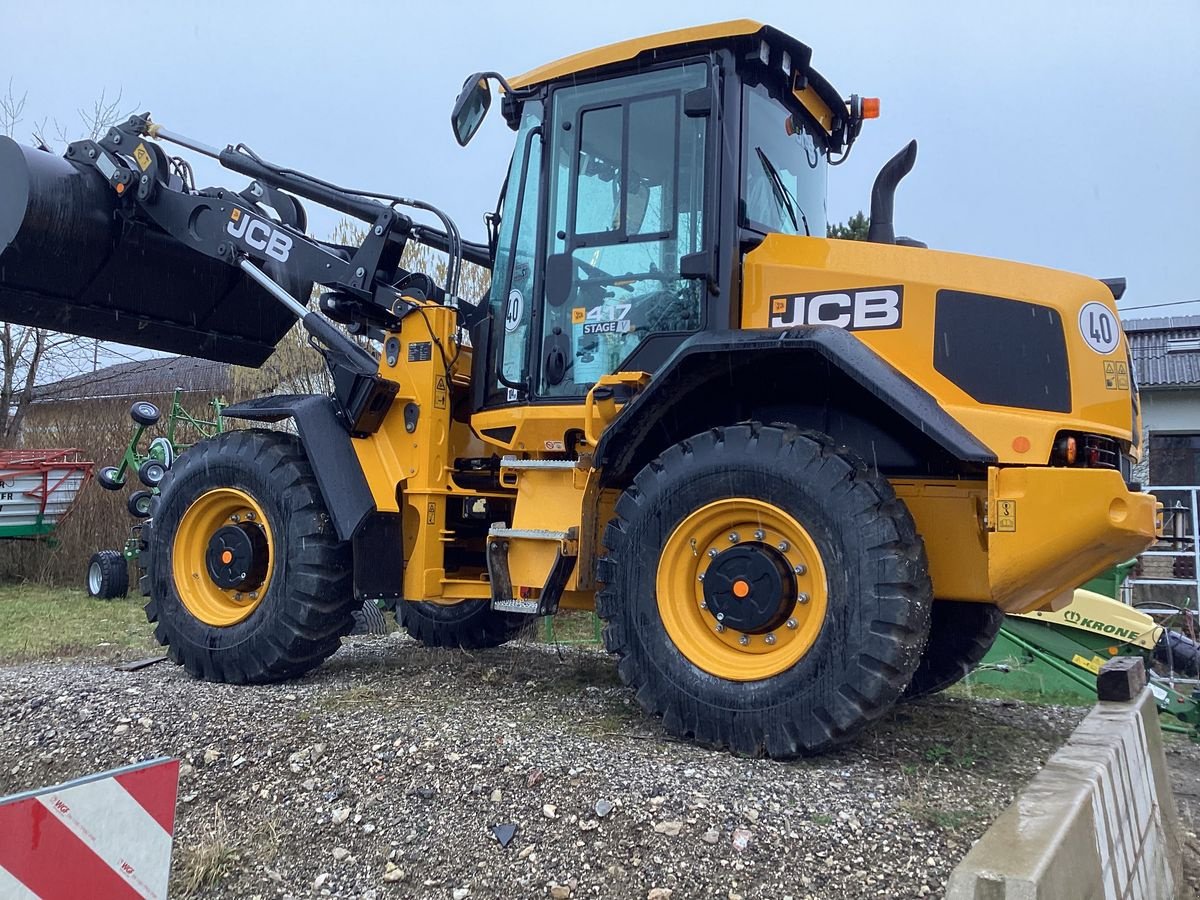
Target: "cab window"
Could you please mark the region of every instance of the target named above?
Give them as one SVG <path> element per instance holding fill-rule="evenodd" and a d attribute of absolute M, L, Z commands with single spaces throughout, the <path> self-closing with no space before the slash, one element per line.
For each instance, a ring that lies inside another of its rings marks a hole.
<path fill-rule="evenodd" d="M 698 62 L 597 83 L 560 88 L 553 95 L 553 129 L 549 140 L 548 233 L 540 335 L 539 395 L 553 397 L 581 396 L 604 374 L 614 372 L 650 333 L 695 331 L 700 327 L 703 282 L 681 276 L 681 259 L 703 249 L 706 115 L 687 115 L 687 94 L 707 86 L 708 65 Z"/>
<path fill-rule="evenodd" d="M 825 237 L 827 217 L 825 205 L 827 178 L 827 153 L 824 139 L 803 113 L 791 110 L 770 95 L 764 85 L 743 85 L 741 225 L 763 232 Z"/>

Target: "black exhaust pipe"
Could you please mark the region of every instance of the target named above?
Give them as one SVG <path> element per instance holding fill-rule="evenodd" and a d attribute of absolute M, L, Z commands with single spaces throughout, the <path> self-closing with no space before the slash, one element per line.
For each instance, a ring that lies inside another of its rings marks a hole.
<path fill-rule="evenodd" d="M 247 366 L 260 366 L 294 322 L 294 317 L 241 271 L 188 248 L 120 201 L 97 169 L 0 137 L 0 320 Z"/>
<path fill-rule="evenodd" d="M 917 140 L 913 140 L 882 166 L 873 184 L 871 196 L 870 222 L 867 240 L 871 242 L 896 244 L 896 237 L 894 227 L 894 199 L 896 189 L 899 183 L 913 168 L 916 160 Z"/>

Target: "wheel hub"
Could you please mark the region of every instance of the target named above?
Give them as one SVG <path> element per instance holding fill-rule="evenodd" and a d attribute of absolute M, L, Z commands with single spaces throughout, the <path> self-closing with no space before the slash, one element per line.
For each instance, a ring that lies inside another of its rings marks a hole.
<path fill-rule="evenodd" d="M 243 621 L 255 611 L 269 592 L 277 549 L 271 527 L 262 505 L 246 491 L 231 487 L 218 487 L 206 491 L 188 505 L 175 529 L 171 555 L 172 579 L 180 600 L 190 613 L 207 626 L 228 627 Z"/>
<path fill-rule="evenodd" d="M 706 570 L 702 593 L 708 610 L 723 626 L 748 634 L 763 634 L 773 631 L 785 623 L 797 600 L 796 580 L 787 559 L 774 548 L 758 541 L 739 545 L 719 553 Z"/>
<path fill-rule="evenodd" d="M 706 673 L 732 681 L 758 681 L 787 671 L 804 657 L 821 632 L 828 607 L 828 582 L 821 553 L 813 537 L 791 514 L 766 501 L 744 496 L 715 500 L 686 515 L 667 538 L 661 550 L 655 584 L 659 614 L 670 638 L 682 655 Z"/>
<path fill-rule="evenodd" d="M 269 555 L 266 538 L 261 528 L 253 523 L 223 526 L 215 532 L 209 542 L 206 553 L 206 566 L 209 575 L 217 586 L 226 590 L 251 591 L 260 586 L 265 578 Z"/>

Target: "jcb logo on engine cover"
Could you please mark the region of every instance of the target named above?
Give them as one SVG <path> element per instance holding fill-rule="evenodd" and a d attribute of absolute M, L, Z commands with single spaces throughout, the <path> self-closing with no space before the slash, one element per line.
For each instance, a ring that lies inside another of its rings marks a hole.
<path fill-rule="evenodd" d="M 814 294 L 789 294 L 772 296 L 769 326 L 773 328 L 788 328 L 806 325 L 830 325 L 849 330 L 882 329 L 899 328 L 902 322 L 903 286 L 896 285 Z"/>
<path fill-rule="evenodd" d="M 262 251 L 268 256 L 280 262 L 287 262 L 294 243 L 289 236 L 273 228 L 265 222 L 243 214 L 235 208 L 227 225 L 227 230 L 229 234 L 244 241 L 249 247 Z"/>

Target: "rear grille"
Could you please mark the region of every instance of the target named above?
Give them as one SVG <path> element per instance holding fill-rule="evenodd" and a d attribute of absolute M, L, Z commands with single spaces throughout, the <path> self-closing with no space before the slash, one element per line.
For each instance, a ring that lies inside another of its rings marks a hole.
<path fill-rule="evenodd" d="M 1091 468 L 1099 468 L 1118 469 L 1120 465 L 1120 447 L 1117 441 L 1111 438 L 1094 435 L 1084 435 L 1081 450 L 1081 461 L 1084 466 Z"/>
<path fill-rule="evenodd" d="M 1096 468 L 1120 470 L 1122 463 L 1121 447 L 1118 441 L 1110 437 L 1099 435 L 1074 432 L 1059 432 L 1056 438 L 1050 461 L 1050 465 L 1083 468 Z"/>

